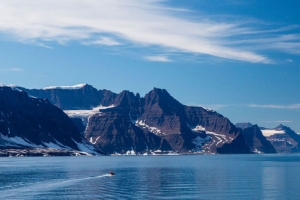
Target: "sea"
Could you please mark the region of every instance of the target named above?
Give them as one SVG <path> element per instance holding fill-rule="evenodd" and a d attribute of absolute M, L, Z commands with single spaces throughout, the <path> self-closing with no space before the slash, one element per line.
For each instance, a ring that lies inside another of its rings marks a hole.
<path fill-rule="evenodd" d="M 272 200 L 295 199 L 300 199 L 300 155 L 295 153 L 290 155 L 196 155 L 174 156 L 107 156 L 85 157 L 12 157 L 0 158 L 0 199 L 56 199 L 70 200 L 79 199 L 179 199 L 228 199 L 232 200 L 251 199 L 268 199 Z M 110 171 L 116 172 L 114 176 L 110 175 Z"/>

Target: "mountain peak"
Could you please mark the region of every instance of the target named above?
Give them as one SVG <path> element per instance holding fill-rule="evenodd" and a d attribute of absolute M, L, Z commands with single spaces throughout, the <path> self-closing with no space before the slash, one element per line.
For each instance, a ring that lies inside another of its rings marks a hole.
<path fill-rule="evenodd" d="M 253 124 L 249 122 L 241 122 L 243 123 L 238 123 L 234 125 L 238 128 L 239 128 L 246 129 L 244 128 L 249 128 L 253 126 Z"/>
<path fill-rule="evenodd" d="M 124 106 L 128 106 L 135 103 L 135 97 L 134 93 L 131 92 L 127 90 L 123 90 L 120 94 L 119 93 L 115 99 L 113 104 L 117 106 L 120 105 Z"/>
<path fill-rule="evenodd" d="M 278 125 L 275 129 L 276 130 L 291 130 L 289 127 L 282 124 Z"/>
<path fill-rule="evenodd" d="M 148 105 L 153 105 L 157 103 L 158 105 L 162 107 L 169 106 L 178 106 L 182 104 L 179 102 L 174 98 L 170 95 L 166 89 L 154 88 L 154 89 L 145 95 L 145 104 Z"/>

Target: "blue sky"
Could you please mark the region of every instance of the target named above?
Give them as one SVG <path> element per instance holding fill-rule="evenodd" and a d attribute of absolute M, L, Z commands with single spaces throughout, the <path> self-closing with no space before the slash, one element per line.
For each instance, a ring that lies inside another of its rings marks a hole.
<path fill-rule="evenodd" d="M 233 123 L 242 122 L 250 122 L 270 128 L 283 124 L 289 126 L 300 134 L 300 55 L 300 2 L 296 0 L 283 1 L 277 0 L 254 1 L 234 0 L 204 0 L 200 1 L 188 0 L 72 0 L 22 0 L 16 1 L 2 0 L 0 4 L 1 17 L 0 22 L 0 82 L 4 84 L 14 84 L 29 88 L 41 88 L 49 86 L 75 85 L 81 83 L 88 83 L 99 89 L 108 89 L 117 93 L 125 89 L 144 95 L 154 87 L 167 89 L 182 104 L 209 107 L 228 117 Z"/>

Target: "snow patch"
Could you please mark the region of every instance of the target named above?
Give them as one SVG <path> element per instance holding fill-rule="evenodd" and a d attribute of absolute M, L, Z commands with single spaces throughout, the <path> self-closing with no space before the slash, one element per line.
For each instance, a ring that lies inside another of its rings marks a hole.
<path fill-rule="evenodd" d="M 43 88 L 44 90 L 55 89 L 62 89 L 67 90 L 80 89 L 87 85 L 88 84 L 77 84 L 79 85 L 69 86 L 52 86 Z"/>
<path fill-rule="evenodd" d="M 204 109 L 209 112 L 216 112 L 210 108 L 201 107 Z"/>
<path fill-rule="evenodd" d="M 101 136 L 98 136 L 95 141 L 93 141 L 93 137 L 90 137 L 90 141 L 89 139 L 90 143 L 95 144 L 96 144 L 96 143 Z"/>
<path fill-rule="evenodd" d="M 110 155 L 113 156 L 126 156 L 130 155 L 133 156 L 131 155 L 142 156 L 160 156 L 171 155 L 169 156 L 174 155 L 181 155 L 173 151 L 164 151 L 158 150 L 152 151 L 152 150 L 144 152 L 146 153 L 141 154 L 137 153 L 133 150 L 129 150 L 131 151 L 128 151 L 124 154 L 116 152 L 114 152 L 114 153 Z"/>
<path fill-rule="evenodd" d="M 264 153 L 258 150 L 259 149 L 254 149 L 254 151 L 253 152 L 257 154 L 262 154 Z"/>
<path fill-rule="evenodd" d="M 271 129 L 267 129 L 265 130 L 261 130 L 264 136 L 267 137 L 277 134 L 285 134 L 285 131 L 283 130 L 277 130 Z"/>
<path fill-rule="evenodd" d="M 98 153 L 96 153 L 95 148 L 91 145 L 87 143 L 86 144 L 83 140 L 84 143 L 79 143 L 73 140 L 77 145 L 78 149 L 80 149 L 80 150 L 89 154 L 97 154 L 98 156 Z"/>
<path fill-rule="evenodd" d="M 102 113 L 98 110 L 102 109 L 100 110 L 116 107 L 113 104 L 112 105 L 105 107 L 101 105 L 97 107 L 95 107 L 90 110 L 62 110 L 71 118 L 81 118 L 83 123 L 87 130 L 88 126 L 89 118 L 95 114 Z"/>
<path fill-rule="evenodd" d="M 191 128 L 191 130 L 197 132 L 201 131 L 205 131 L 205 128 L 199 125 L 195 126 L 197 127 Z"/>
<path fill-rule="evenodd" d="M 43 143 L 46 147 L 55 149 L 68 150 L 73 150 L 73 149 L 62 144 L 56 140 L 54 138 L 55 143 L 51 142 L 43 142 Z"/>
<path fill-rule="evenodd" d="M 50 142 L 45 142 L 43 143 L 46 147 L 56 149 L 67 149 L 66 147 L 62 145 L 61 147 L 59 144 L 57 144 Z M 67 148 L 69 149 L 71 148 Z"/>
<path fill-rule="evenodd" d="M 135 151 L 132 149 L 130 152 L 129 150 L 124 154 L 127 155 L 137 155 Z"/>
<path fill-rule="evenodd" d="M 135 124 L 137 126 L 144 129 L 148 129 L 148 131 L 156 135 L 167 135 L 161 131 L 161 130 L 156 127 L 152 127 L 150 126 L 145 123 L 145 119 L 144 121 L 142 120 L 131 120 L 131 122 Z"/>
<path fill-rule="evenodd" d="M 88 117 L 93 115 L 97 113 L 102 113 L 98 110 L 102 109 L 100 110 L 116 107 L 113 104 L 112 105 L 105 107 L 101 105 L 97 107 L 95 107 L 90 110 L 64 110 L 64 111 L 68 116 L 72 118 L 79 117 Z"/>
<path fill-rule="evenodd" d="M 0 133 L 0 138 L 6 142 L 10 145 L 17 147 L 23 146 L 37 148 L 43 148 L 43 146 L 39 145 L 33 144 L 20 137 L 16 136 L 12 137 L 8 137 L 1 134 Z"/>

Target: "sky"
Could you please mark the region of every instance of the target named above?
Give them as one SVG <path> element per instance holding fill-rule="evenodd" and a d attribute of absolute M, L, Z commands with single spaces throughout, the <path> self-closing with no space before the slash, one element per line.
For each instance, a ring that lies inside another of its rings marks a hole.
<path fill-rule="evenodd" d="M 186 105 L 210 108 L 229 118 L 233 123 L 248 122 L 270 128 L 283 124 L 300 133 L 300 14 L 300 1 L 296 0 L 283 1 L 279 0 L 203 0 L 199 1 L 191 0 L 42 0 L 0 0 L 0 84 L 12 84 L 28 88 L 42 88 L 50 86 L 67 86 L 86 83 L 98 89 L 107 89 L 117 93 L 127 90 L 144 95 L 155 87 L 165 89 L 180 102 Z"/>

